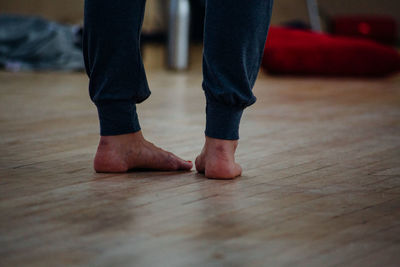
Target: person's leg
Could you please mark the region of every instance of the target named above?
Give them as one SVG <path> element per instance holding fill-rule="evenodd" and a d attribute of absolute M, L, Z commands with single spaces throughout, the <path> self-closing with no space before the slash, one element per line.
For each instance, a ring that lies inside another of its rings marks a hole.
<path fill-rule="evenodd" d="M 83 45 L 86 70 L 90 79 L 89 86 L 90 96 L 97 108 L 100 122 L 100 141 L 94 164 L 95 170 L 99 172 L 124 172 L 132 168 L 147 168 L 167 170 L 190 169 L 192 164 L 154 146 L 143 138 L 136 111 L 136 104 L 142 102 L 150 96 L 150 91 L 148 85 L 140 51 L 140 35 L 145 6 L 145 0 L 85 0 L 84 37 Z"/>
<path fill-rule="evenodd" d="M 273 0 L 246 1 L 242 0 L 207 0 L 204 35 L 203 66 L 203 81 L 202 86 L 207 100 L 206 113 L 206 128 L 205 132 L 206 140 L 202 153 L 196 160 L 196 167 L 199 172 L 204 172 L 208 178 L 233 178 L 241 174 L 241 167 L 235 162 L 234 155 L 239 137 L 239 126 L 243 110 L 254 103 L 256 99 L 252 91 L 260 66 L 271 15 Z"/>

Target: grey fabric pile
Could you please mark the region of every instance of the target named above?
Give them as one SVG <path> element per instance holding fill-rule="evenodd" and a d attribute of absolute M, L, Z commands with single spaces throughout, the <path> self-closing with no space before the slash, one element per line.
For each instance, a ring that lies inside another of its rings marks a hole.
<path fill-rule="evenodd" d="M 0 67 L 12 71 L 35 70 L 64 70 L 69 71 L 82 70 L 84 66 L 81 43 L 81 28 L 77 26 L 64 25 L 46 20 L 38 17 L 0 14 Z"/>

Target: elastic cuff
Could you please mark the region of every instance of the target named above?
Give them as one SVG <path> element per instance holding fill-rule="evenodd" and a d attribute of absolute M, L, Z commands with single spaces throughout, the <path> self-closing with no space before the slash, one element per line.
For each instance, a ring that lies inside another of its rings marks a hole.
<path fill-rule="evenodd" d="M 224 105 L 217 103 L 211 102 L 207 102 L 206 109 L 206 126 L 205 135 L 209 137 L 220 139 L 231 140 L 235 140 L 239 139 L 239 126 L 243 111 L 243 108 L 233 107 Z"/>
<path fill-rule="evenodd" d="M 118 135 L 136 132 L 140 130 L 140 126 L 137 115 L 136 111 L 136 107 L 135 103 L 124 101 L 114 101 L 110 102 L 104 102 L 96 104 L 98 112 L 100 124 L 100 134 L 103 136 Z"/>

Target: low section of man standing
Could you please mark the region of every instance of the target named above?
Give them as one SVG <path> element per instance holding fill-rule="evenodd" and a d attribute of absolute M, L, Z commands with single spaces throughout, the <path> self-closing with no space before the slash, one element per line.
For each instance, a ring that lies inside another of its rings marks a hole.
<path fill-rule="evenodd" d="M 193 162 L 183 160 L 171 153 L 158 148 L 143 137 L 136 111 L 136 105 L 147 99 L 150 93 L 140 51 L 140 36 L 146 0 L 85 0 L 84 42 L 84 54 L 87 73 L 90 79 L 89 88 L 91 98 L 97 108 L 100 122 L 100 141 L 93 165 L 97 172 L 123 172 L 137 168 L 148 168 L 158 170 L 191 170 Z M 241 175 L 242 169 L 235 161 L 235 152 L 238 144 L 240 120 L 244 109 L 256 101 L 252 91 L 260 66 L 272 10 L 272 0 L 207 0 L 204 33 L 203 68 L 203 88 L 207 102 L 206 113 L 205 143 L 200 155 L 196 158 L 196 169 L 209 178 L 229 179 Z"/>

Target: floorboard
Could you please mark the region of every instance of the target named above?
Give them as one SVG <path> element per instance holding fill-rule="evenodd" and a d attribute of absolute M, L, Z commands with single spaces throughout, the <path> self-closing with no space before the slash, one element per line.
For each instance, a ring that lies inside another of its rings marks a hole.
<path fill-rule="evenodd" d="M 0 73 L 0 266 L 34 265 L 41 266 L 78 265 L 89 266 L 400 266 L 400 75 L 381 78 L 344 78 L 273 76 L 260 72 L 254 91 L 258 101 L 243 114 L 237 159 L 244 169 L 243 176 L 233 181 L 208 180 L 193 170 L 189 172 L 132 172 L 124 174 L 98 174 L 93 171 L 92 162 L 98 139 L 98 125 L 96 110 L 88 98 L 87 79 L 83 73 Z M 204 141 L 204 97 L 201 87 L 201 47 L 193 46 L 190 69 L 183 72 L 166 71 L 162 63 L 165 51 L 156 45 L 143 50 L 152 97 L 137 107 L 144 134 L 149 140 L 189 160 L 194 160 Z"/>

